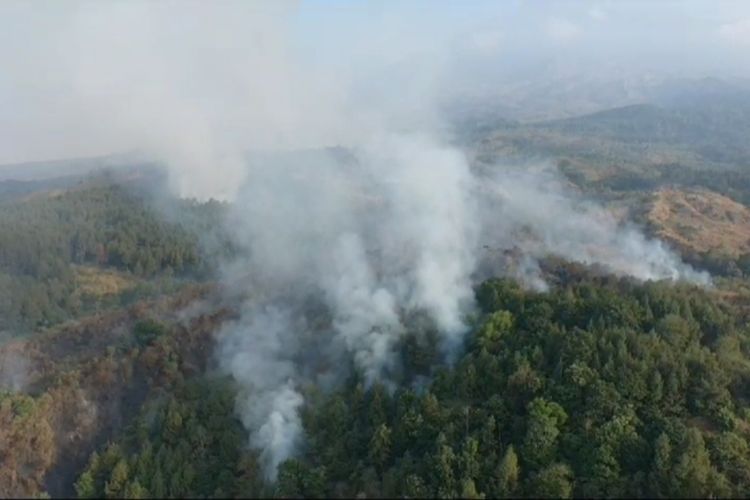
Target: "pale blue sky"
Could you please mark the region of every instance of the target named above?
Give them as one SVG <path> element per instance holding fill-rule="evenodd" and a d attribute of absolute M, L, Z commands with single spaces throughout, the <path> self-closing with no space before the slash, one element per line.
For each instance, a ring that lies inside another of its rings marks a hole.
<path fill-rule="evenodd" d="M 569 1 L 539 0 L 492 1 L 488 0 L 462 1 L 433 0 L 389 1 L 321 1 L 307 0 L 300 3 L 293 16 L 295 40 L 312 57 L 337 60 L 383 47 L 401 44 L 405 54 L 419 50 L 444 50 L 446 45 L 456 46 L 462 42 L 501 56 L 523 53 L 529 56 L 544 56 L 567 51 L 584 58 L 609 57 L 650 61 L 660 64 L 680 63 L 680 58 L 697 69 L 714 65 L 713 54 L 728 58 L 750 51 L 750 1 L 689 0 Z M 669 62 L 664 57 L 679 59 Z"/>

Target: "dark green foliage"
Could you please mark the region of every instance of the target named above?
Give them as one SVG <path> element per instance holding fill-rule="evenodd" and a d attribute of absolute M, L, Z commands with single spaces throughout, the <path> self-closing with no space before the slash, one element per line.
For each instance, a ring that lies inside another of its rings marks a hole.
<path fill-rule="evenodd" d="M 506 497 L 741 497 L 750 495 L 750 399 L 749 336 L 740 309 L 722 302 L 714 293 L 689 286 L 636 282 L 608 277 L 590 278 L 572 268 L 565 272 L 566 285 L 546 294 L 527 292 L 509 280 L 489 280 L 476 290 L 482 314 L 467 340 L 464 356 L 451 366 L 431 366 L 431 383 L 411 385 L 409 377 L 425 371 L 408 365 L 422 360 L 419 341 L 401 352 L 405 375 L 392 386 L 363 386 L 356 374 L 338 390 L 329 393 L 309 392 L 303 416 L 307 440 L 297 457 L 280 464 L 276 484 L 265 484 L 254 453 L 243 451 L 247 440 L 233 414 L 233 395 L 229 387 L 202 382 L 188 384 L 171 396 L 146 408 L 125 439 L 94 456 L 75 487 L 80 495 L 184 496 L 375 497 L 501 498 Z M 144 332 L 159 328 L 146 324 Z"/>
<path fill-rule="evenodd" d="M 453 367 L 438 370 L 430 386 L 418 391 L 403 387 L 390 394 L 378 386 L 364 391 L 356 384 L 314 403 L 306 415 L 308 448 L 298 461 L 327 473 L 326 496 L 423 496 L 442 497 L 697 496 L 747 496 L 750 425 L 747 415 L 750 366 L 745 362 L 750 342 L 739 311 L 699 288 L 658 283 L 637 284 L 608 277 L 584 278 L 568 276 L 568 285 L 548 294 L 525 292 L 509 280 L 491 280 L 479 287 L 476 295 L 486 315 L 467 341 L 468 351 Z"/>
<path fill-rule="evenodd" d="M 55 324 L 103 306 L 125 304 L 160 289 L 148 281 L 157 278 L 204 278 L 210 274 L 218 252 L 231 252 L 231 246 L 223 244 L 221 223 L 225 206 L 217 202 L 171 201 L 178 206 L 158 210 L 149 199 L 115 185 L 100 185 L 95 183 L 50 196 L 45 193 L 31 199 L 2 204 L 0 212 L 0 331 L 23 331 Z M 132 276 L 140 285 L 127 290 L 121 297 L 106 297 L 94 302 L 76 293 L 76 265 L 95 266 L 120 270 Z M 171 217 L 167 220 L 169 211 L 180 213 L 179 217 Z"/>
<path fill-rule="evenodd" d="M 197 236 L 178 226 L 161 221 L 154 211 L 147 206 L 142 199 L 117 186 L 97 186 L 66 192 L 56 196 L 36 198 L 3 206 L 0 219 L 0 267 L 19 275 L 27 275 L 39 280 L 56 276 L 70 263 L 108 264 L 142 274 L 149 274 L 168 267 L 177 273 L 198 262 Z"/>
<path fill-rule="evenodd" d="M 248 458 L 242 454 L 246 437 L 241 425 L 234 417 L 234 392 L 226 380 L 199 379 L 188 382 L 177 388 L 173 394 L 146 405 L 119 443 L 109 445 L 101 456 L 95 453 L 75 485 L 77 494 L 83 498 L 105 497 L 109 498 L 182 497 L 199 497 L 224 496 L 234 492 L 235 483 L 240 484 L 241 463 L 247 463 Z"/>

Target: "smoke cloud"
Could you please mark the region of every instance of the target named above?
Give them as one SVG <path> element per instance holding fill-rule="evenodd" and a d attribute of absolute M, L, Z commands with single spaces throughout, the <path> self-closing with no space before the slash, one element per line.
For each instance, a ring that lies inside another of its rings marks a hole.
<path fill-rule="evenodd" d="M 265 156 L 249 169 L 246 183 L 239 189 L 231 224 L 248 256 L 228 266 L 227 278 L 250 272 L 244 287 L 264 292 L 248 301 L 242 321 L 227 328 L 222 355 L 235 377 L 253 389 L 242 408 L 255 445 L 262 445 L 268 477 L 273 480 L 278 462 L 288 457 L 299 440 L 299 421 L 294 412 L 301 402 L 300 382 L 309 379 L 314 362 L 307 352 L 320 352 L 337 371 L 342 351 L 351 358 L 367 383 L 386 379 L 397 369 L 394 349 L 408 328 L 401 319 L 410 311 L 421 311 L 431 316 L 440 335 L 443 352 L 449 357 L 457 352 L 467 328 L 463 318 L 472 306 L 472 280 L 479 232 L 477 207 L 472 196 L 474 179 L 464 154 L 425 135 L 387 134 L 377 140 L 361 142 L 345 159 L 329 150 Z M 302 321 L 309 298 L 316 297 L 331 317 L 326 327 L 307 328 L 308 321 L 290 326 L 289 315 L 296 311 Z M 259 302 L 266 308 L 283 308 L 288 312 L 282 315 L 257 311 Z"/>
<path fill-rule="evenodd" d="M 7 348 L 0 351 L 0 390 L 23 391 L 26 387 L 29 379 L 30 363 L 20 350 L 15 349 L 11 346 L 7 346 Z"/>
<path fill-rule="evenodd" d="M 551 254 L 570 261 L 601 265 L 614 274 L 633 276 L 641 280 L 684 280 L 703 285 L 710 284 L 709 274 L 695 270 L 684 262 L 661 241 L 646 238 L 640 230 L 631 224 L 619 222 L 605 207 L 576 195 L 564 182 L 556 170 L 545 166 L 533 168 L 495 168 L 481 184 L 487 207 L 483 212 L 486 229 L 482 232 L 485 245 L 496 250 L 519 250 L 523 258 L 512 274 L 533 289 L 545 290 L 547 285 L 541 275 L 537 260 Z"/>
<path fill-rule="evenodd" d="M 303 445 L 300 414 L 308 384 L 335 384 L 351 362 L 368 383 L 390 380 L 398 368 L 394 350 L 409 328 L 403 318 L 414 312 L 424 313 L 434 324 L 446 360 L 459 354 L 473 305 L 472 285 L 481 267 L 495 274 L 510 273 L 537 290 L 546 288 L 537 260 L 551 254 L 607 267 L 613 272 L 648 279 L 706 281 L 660 242 L 649 240 L 633 227 L 623 227 L 601 209 L 570 194 L 549 171 L 517 172 L 498 166 L 491 175 L 476 173 L 462 150 L 453 143 L 439 109 L 461 89 L 488 86 L 514 72 L 525 64 L 511 64 L 535 51 L 545 67 L 550 48 L 564 38 L 569 51 L 576 47 L 596 61 L 592 37 L 620 33 L 620 46 L 631 49 L 633 38 L 602 24 L 621 18 L 619 5 L 575 25 L 563 19 L 585 20 L 574 12 L 554 12 L 552 18 L 534 19 L 528 13 L 483 15 L 494 3 L 462 13 L 411 4 L 404 13 L 369 4 L 347 18 L 324 19 L 297 2 L 81 2 L 68 9 L 49 2 L 46 9 L 11 3 L 7 36 L 25 42 L 1 44 L 10 81 L 0 80 L 8 104 L 0 120 L 0 148 L 6 158 L 25 159 L 38 150 L 56 156 L 137 149 L 162 161 L 169 168 L 171 186 L 178 195 L 233 200 L 228 225 L 244 255 L 224 267 L 224 281 L 243 296 L 239 319 L 223 327 L 216 357 L 241 386 L 237 409 L 251 436 L 249 446 L 259 449 L 268 480 L 275 480 L 277 466 Z M 484 263 L 482 246 L 521 251 L 520 265 L 508 269 Z M 469 72 L 498 58 L 512 62 L 497 71 Z M 493 26 L 485 32 L 468 22 L 479 17 Z M 580 70 L 564 53 L 566 74 Z M 530 43 L 510 47 L 508 40 L 517 38 Z M 649 39 L 648 52 L 662 45 Z M 29 42 L 21 58 L 14 53 Z"/>
<path fill-rule="evenodd" d="M 245 184 L 239 189 L 231 224 L 247 255 L 227 268 L 227 280 L 249 273 L 240 286 L 258 292 L 246 304 L 241 322 L 227 326 L 221 355 L 236 378 L 250 389 L 240 408 L 252 435 L 251 442 L 263 450 L 268 478 L 275 479 L 276 466 L 294 452 L 302 439 L 297 411 L 302 404 L 306 380 L 341 378 L 341 361 L 350 358 L 367 383 L 389 380 L 398 370 L 395 348 L 410 326 L 402 320 L 414 312 L 424 313 L 433 321 L 446 359 L 453 359 L 460 351 L 467 328 L 464 318 L 473 311 L 472 287 L 481 268 L 489 275 L 510 274 L 535 290 L 548 288 L 537 261 L 551 255 L 589 264 L 599 264 L 611 272 L 647 280 L 671 279 L 708 284 L 708 274 L 696 272 L 658 240 L 650 240 L 634 227 L 621 224 L 601 206 L 576 196 L 552 169 L 496 167 L 486 174 L 473 170 L 462 152 L 427 135 L 385 134 L 381 139 L 363 142 L 346 154 L 339 150 L 315 150 L 263 156 L 252 162 Z M 519 264 L 507 267 L 484 258 L 479 246 L 520 252 Z M 331 318 L 322 325 L 312 326 L 323 310 Z M 310 300 L 317 300 L 319 308 L 309 308 Z"/>
<path fill-rule="evenodd" d="M 287 311 L 268 307 L 246 310 L 239 322 L 230 326 L 219 347 L 219 355 L 234 378 L 242 384 L 238 400 L 238 408 L 244 425 L 252 430 L 251 445 L 261 450 L 261 458 L 269 479 L 275 479 L 277 466 L 294 452 L 301 438 L 302 426 L 298 410 L 304 399 L 294 386 L 298 375 L 293 357 L 296 353 L 295 347 L 298 343 L 297 335 L 300 325 L 294 324 Z"/>

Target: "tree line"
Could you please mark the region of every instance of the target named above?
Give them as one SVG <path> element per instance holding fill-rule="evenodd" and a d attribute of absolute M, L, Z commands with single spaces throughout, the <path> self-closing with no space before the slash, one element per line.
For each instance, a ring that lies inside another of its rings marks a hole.
<path fill-rule="evenodd" d="M 147 197 L 116 185 L 90 184 L 59 194 L 41 195 L 25 200 L 3 204 L 0 213 L 0 331 L 18 332 L 55 324 L 78 315 L 88 307 L 76 292 L 76 266 L 85 265 L 118 270 L 133 276 L 136 281 L 145 281 L 164 276 L 202 279 L 210 275 L 216 262 L 216 253 L 230 246 L 215 243 L 210 253 L 203 243 L 203 238 L 221 238 L 221 222 L 226 205 L 217 202 L 173 201 L 181 217 L 168 220 Z"/>
<path fill-rule="evenodd" d="M 479 309 L 461 359 L 449 366 L 438 361 L 429 329 L 412 331 L 399 351 L 404 373 L 392 384 L 366 386 L 356 372 L 337 390 L 325 392 L 310 387 L 304 412 L 305 443 L 295 458 L 281 464 L 274 484 L 263 481 L 255 452 L 246 448 L 247 436 L 238 424 L 231 402 L 233 390 L 229 380 L 220 388 L 178 392 L 139 419 L 128 434 L 92 458 L 77 487 L 81 496 L 162 496 L 366 497 L 670 497 L 747 496 L 750 492 L 750 365 L 747 361 L 750 345 L 745 312 L 712 292 L 689 286 L 590 276 L 573 267 L 559 287 L 548 293 L 527 292 L 510 280 L 493 279 L 476 288 Z"/>

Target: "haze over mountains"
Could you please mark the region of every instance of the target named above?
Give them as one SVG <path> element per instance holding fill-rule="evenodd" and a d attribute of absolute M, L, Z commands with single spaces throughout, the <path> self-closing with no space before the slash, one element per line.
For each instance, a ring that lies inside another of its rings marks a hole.
<path fill-rule="evenodd" d="M 747 57 L 750 12 L 742 3 L 672 2 L 448 2 L 162 2 L 5 3 L 0 6 L 0 56 L 5 63 L 0 83 L 0 414 L 0 496 L 160 497 L 746 497 L 750 492 L 750 73 Z"/>

